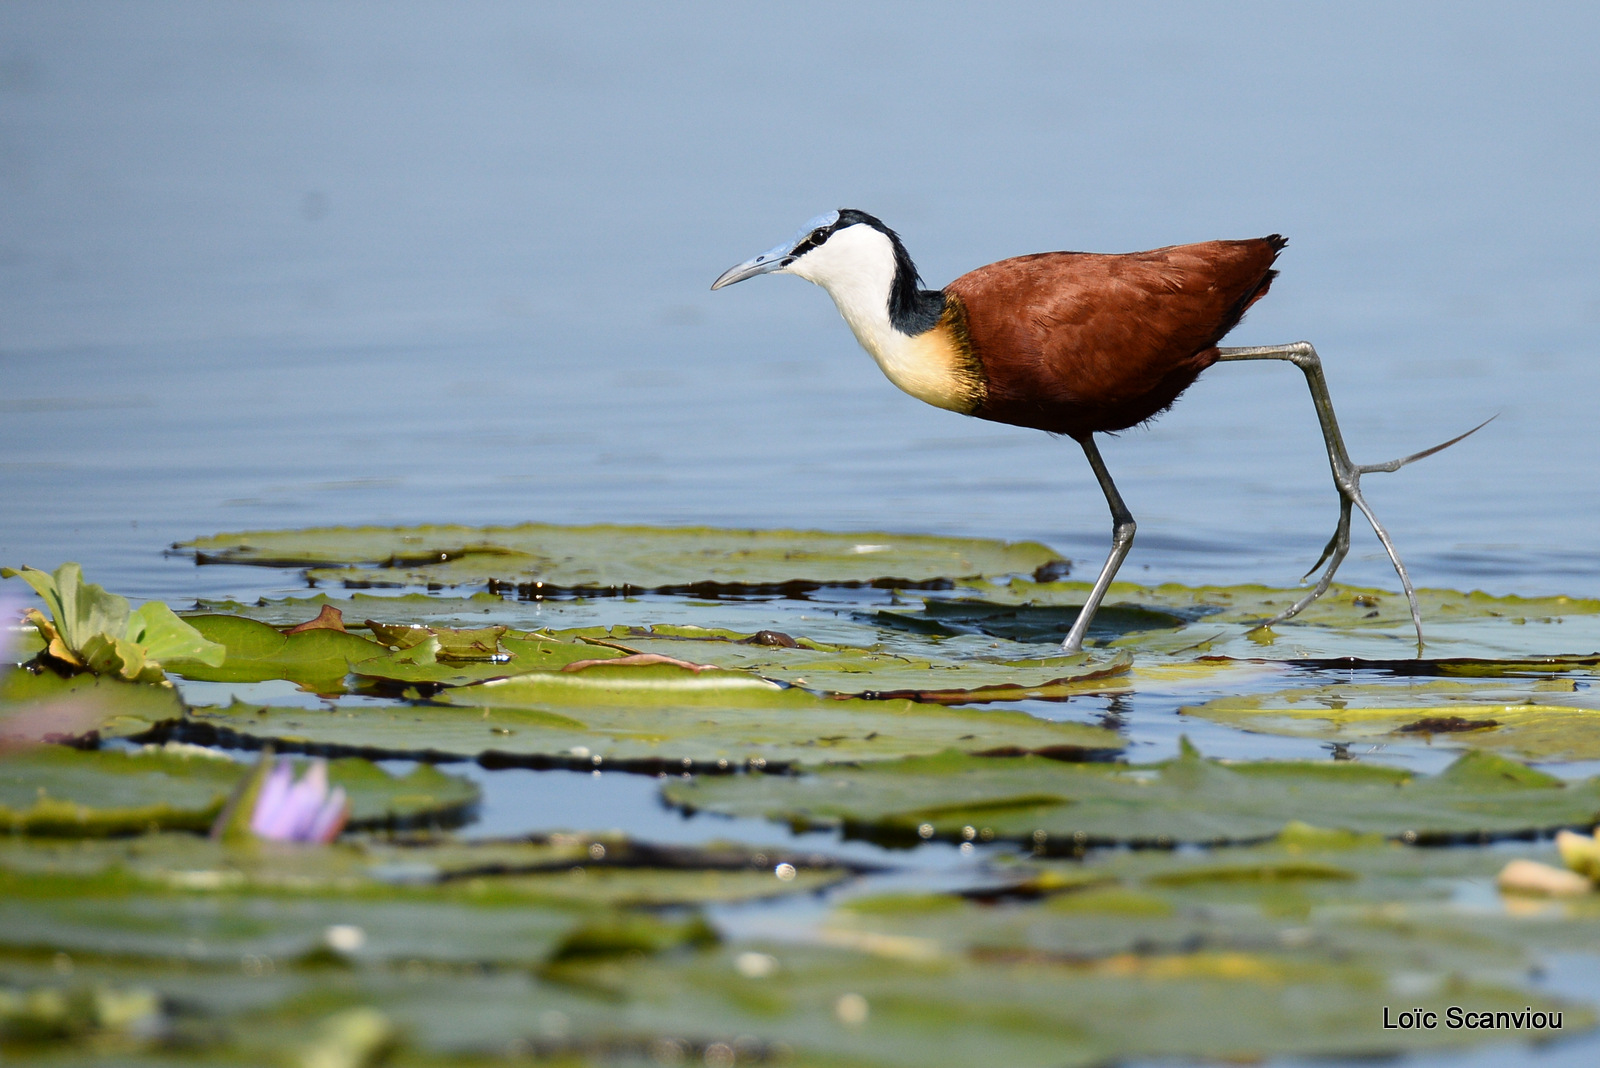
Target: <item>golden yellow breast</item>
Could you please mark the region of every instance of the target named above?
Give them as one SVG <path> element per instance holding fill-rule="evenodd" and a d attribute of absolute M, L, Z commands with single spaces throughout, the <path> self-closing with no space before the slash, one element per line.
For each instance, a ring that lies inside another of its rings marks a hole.
<path fill-rule="evenodd" d="M 983 404 L 986 388 L 981 368 L 974 359 L 963 329 L 959 306 L 952 306 L 933 328 L 918 335 L 908 336 L 895 331 L 868 344 L 865 338 L 863 344 L 892 383 L 905 392 L 933 406 L 969 415 Z"/>

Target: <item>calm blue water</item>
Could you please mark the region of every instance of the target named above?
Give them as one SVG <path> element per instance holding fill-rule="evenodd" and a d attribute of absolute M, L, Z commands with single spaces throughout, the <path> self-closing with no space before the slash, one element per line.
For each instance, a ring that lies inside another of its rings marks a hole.
<path fill-rule="evenodd" d="M 1454 450 L 1368 486 L 1420 585 L 1600 596 L 1600 196 L 1600 10 L 1590 5 L 889 5 L 548 7 L 515 5 L 10 2 L 0 7 L 0 562 L 48 567 L 78 559 L 92 579 L 138 599 L 286 593 L 292 578 L 162 557 L 169 542 L 221 530 L 342 523 L 646 522 L 905 530 L 1047 540 L 1094 570 L 1110 533 L 1104 503 L 1075 445 L 922 407 L 884 381 L 821 293 L 793 278 L 761 279 L 712 295 L 709 281 L 828 207 L 860 206 L 898 227 L 930 284 L 1007 255 L 1057 248 L 1120 251 L 1219 237 L 1288 234 L 1281 279 L 1230 341 L 1317 343 L 1356 459 L 1377 462 L 1445 439 L 1498 411 L 1498 421 Z M 1316 558 L 1337 512 L 1304 384 L 1286 365 L 1213 368 L 1168 416 L 1102 446 L 1141 528 L 1123 575 L 1153 581 L 1291 583 Z M 1344 578 L 1386 585 L 1393 579 L 1374 539 L 1361 532 Z M 627 811 L 632 793 L 594 788 L 593 814 Z M 1568 988 L 1594 993 L 1594 974 L 1576 967 Z"/>
<path fill-rule="evenodd" d="M 1094 566 L 1105 551 L 1108 515 L 1075 445 L 922 407 L 883 381 L 820 292 L 794 278 L 765 278 L 712 295 L 709 280 L 828 206 L 861 205 L 899 227 L 932 284 L 1004 255 L 1061 247 L 1111 251 L 1280 230 L 1293 240 L 1272 295 L 1232 337 L 1238 344 L 1310 339 L 1320 346 L 1357 460 L 1382 460 L 1443 439 L 1497 411 L 1500 420 L 1453 452 L 1372 483 L 1371 495 L 1423 584 L 1600 594 L 1600 431 L 1590 412 L 1600 389 L 1599 75 L 1590 59 L 1600 15 L 1580 5 L 1519 9 L 1370 5 L 1300 11 L 1273 6 L 966 7 L 622 8 L 603 18 L 574 7 L 48 3 L 0 6 L 0 560 L 46 566 L 77 558 L 93 578 L 140 598 L 238 590 L 251 576 L 214 576 L 158 555 L 169 541 L 215 530 L 348 522 L 650 521 L 916 530 L 1044 539 Z M 1303 384 L 1285 365 L 1214 368 L 1163 420 L 1107 444 L 1106 455 L 1142 525 L 1126 574 L 1160 580 L 1291 582 L 1316 557 L 1336 512 Z M 1367 534 L 1346 573 L 1376 583 L 1391 577 Z"/>

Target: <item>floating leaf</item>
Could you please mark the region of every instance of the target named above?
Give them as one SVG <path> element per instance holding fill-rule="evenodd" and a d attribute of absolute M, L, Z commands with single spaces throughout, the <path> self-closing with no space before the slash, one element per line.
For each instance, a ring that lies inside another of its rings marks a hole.
<path fill-rule="evenodd" d="M 575 674 L 553 673 L 449 690 L 439 696 L 440 705 L 318 709 L 266 707 L 248 704 L 194 709 L 188 718 L 170 721 L 136 737 L 146 741 L 173 739 L 206 744 L 255 747 L 271 742 L 281 750 L 434 760 L 475 758 L 487 766 L 606 768 L 650 773 L 724 770 L 745 765 L 776 769 L 787 765 L 887 759 L 956 747 L 971 751 L 1043 752 L 1067 759 L 1105 759 L 1123 746 L 1116 732 L 1080 724 L 1047 721 L 1018 712 L 953 709 L 901 700 L 874 701 L 829 699 L 739 673 L 693 673 L 659 664 L 601 675 L 593 668 Z M 681 673 L 704 685 L 682 685 Z"/>
<path fill-rule="evenodd" d="M 187 619 L 203 636 L 227 649 L 227 660 L 219 667 L 192 661 L 174 661 L 171 670 L 183 677 L 202 681 L 249 682 L 288 678 L 318 692 L 339 692 L 351 664 L 387 655 L 389 648 L 355 634 L 321 628 L 288 635 L 255 620 L 223 615 L 195 615 Z"/>
<path fill-rule="evenodd" d="M 790 644 L 756 640 L 758 635 L 679 626 L 646 628 L 626 627 L 561 632 L 561 636 L 603 637 L 618 649 L 672 656 L 728 668 L 740 668 L 822 693 L 956 703 L 1064 697 L 1072 694 L 1116 689 L 1132 663 L 1127 656 L 1096 660 L 1082 655 L 1013 661 L 977 658 L 921 658 L 881 648 L 868 649 L 818 643 L 785 635 Z"/>
<path fill-rule="evenodd" d="M 581 907 L 656 907 L 746 901 L 812 892 L 850 877 L 855 869 L 818 854 L 758 851 L 732 846 L 656 846 L 609 834 L 554 834 L 542 839 L 467 841 L 441 834 L 395 841 L 349 836 L 324 849 L 307 849 L 291 844 L 259 842 L 246 851 L 191 834 L 163 833 L 138 837 L 81 840 L 17 837 L 0 838 L 0 873 L 19 879 L 77 880 L 85 893 L 129 889 L 288 893 L 303 897 L 369 898 L 386 896 L 423 903 L 548 904 Z M 788 864 L 794 875 L 785 880 L 774 873 L 779 864 Z"/>
<path fill-rule="evenodd" d="M 1395 744 L 1409 742 L 1498 750 L 1534 760 L 1600 760 L 1600 709 L 1539 702 L 1563 695 L 1575 702 L 1590 703 L 1586 694 L 1577 694 L 1570 680 L 1501 682 L 1500 684 L 1439 682 L 1403 686 L 1351 683 L 1296 689 L 1272 694 L 1224 697 L 1179 710 L 1184 714 L 1258 733 L 1320 738 L 1339 743 Z"/>
<path fill-rule="evenodd" d="M 103 728 L 122 734 L 138 733 L 159 722 L 182 715 L 184 707 L 176 688 L 135 683 L 112 677 L 81 674 L 64 677 L 50 670 L 34 671 L 0 667 L 0 750 L 11 744 L 25 744 L 81 738 Z"/>
<path fill-rule="evenodd" d="M 185 543 L 200 563 L 237 563 L 279 567 L 310 567 L 313 579 L 352 585 L 432 586 L 495 585 L 552 593 L 580 589 L 696 590 L 867 585 L 912 586 L 945 583 L 968 576 L 1028 573 L 1060 561 L 1056 553 L 1037 543 L 879 533 L 841 534 L 820 532 L 527 524 L 509 527 L 338 528 L 222 534 Z"/>
<path fill-rule="evenodd" d="M 1126 604 L 1190 619 L 1188 626 L 1165 633 L 1144 630 L 1116 640 L 1145 654 L 1196 652 L 1240 657 L 1303 660 L 1352 657 L 1371 662 L 1410 660 L 1417 652 L 1405 597 L 1389 591 L 1336 585 L 1297 617 L 1264 633 L 1252 628 L 1285 609 L 1306 592 L 1251 585 L 1229 587 L 1145 586 L 1115 582 L 1108 591 L 1107 608 Z M 1591 654 L 1600 649 L 1600 600 L 1565 597 L 1527 598 L 1435 589 L 1417 590 L 1430 658 L 1528 661 L 1547 654 Z M 1074 611 L 1089 589 L 1085 583 L 1014 580 L 999 584 L 980 582 L 966 584 L 989 603 L 1020 606 L 1046 617 L 1050 609 Z"/>
<path fill-rule="evenodd" d="M 207 830 L 247 768 L 225 758 L 200 755 L 188 750 L 84 751 L 49 745 L 13 756 L 0 763 L 0 825 L 16 833 L 87 837 L 165 829 Z M 398 779 L 362 759 L 334 761 L 329 775 L 352 799 L 354 825 L 385 825 L 458 818 L 477 801 L 477 789 L 471 783 L 423 766 Z"/>
<path fill-rule="evenodd" d="M 1566 826 L 1591 826 L 1600 816 L 1600 778 L 1570 784 L 1488 753 L 1471 751 L 1437 776 L 1418 776 L 1401 770 L 1354 763 L 1261 762 L 1224 764 L 1186 750 L 1179 759 L 1155 766 L 1070 765 L 1031 757 L 997 760 L 951 753 L 794 776 L 750 775 L 667 783 L 662 790 L 671 803 L 690 809 L 783 820 L 797 826 L 842 826 L 852 834 L 890 839 L 994 837 L 1029 842 L 1042 848 L 1069 851 L 1101 843 L 1173 844 L 1239 842 L 1265 838 L 1290 819 L 1420 841 L 1480 840 Z"/>

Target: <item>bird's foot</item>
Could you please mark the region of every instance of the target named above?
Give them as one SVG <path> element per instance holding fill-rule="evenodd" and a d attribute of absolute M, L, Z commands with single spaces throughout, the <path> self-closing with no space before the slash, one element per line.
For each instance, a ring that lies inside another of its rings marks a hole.
<path fill-rule="evenodd" d="M 1330 452 L 1337 457 L 1334 463 L 1334 480 L 1340 496 L 1340 517 L 1334 533 L 1317 560 L 1302 578 L 1302 583 L 1327 563 L 1314 588 L 1284 611 L 1258 624 L 1255 629 L 1264 629 L 1294 617 L 1318 599 L 1330 586 L 1334 575 L 1349 551 L 1352 508 L 1359 508 L 1376 533 L 1401 581 L 1417 636 L 1418 656 L 1423 655 L 1424 641 L 1419 603 L 1413 585 L 1388 533 L 1361 493 L 1360 479 L 1363 474 L 1394 471 L 1435 454 L 1461 441 L 1485 426 L 1496 417 L 1492 416 L 1482 423 L 1447 441 L 1408 456 L 1378 464 L 1356 465 L 1345 460 L 1343 447 Z"/>

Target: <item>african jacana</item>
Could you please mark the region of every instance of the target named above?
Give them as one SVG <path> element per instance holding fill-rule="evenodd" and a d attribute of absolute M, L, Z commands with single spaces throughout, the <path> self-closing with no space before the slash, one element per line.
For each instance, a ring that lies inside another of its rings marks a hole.
<path fill-rule="evenodd" d="M 1413 586 L 1391 540 L 1360 492 L 1359 479 L 1365 473 L 1396 470 L 1468 436 L 1383 465 L 1355 465 L 1350 461 L 1338 427 L 1318 355 L 1309 343 L 1257 348 L 1218 348 L 1218 343 L 1271 287 L 1274 259 L 1287 243 L 1280 235 L 1240 241 L 1215 241 L 1120 255 L 1050 252 L 1002 260 L 959 277 L 941 290 L 926 290 L 899 236 L 878 219 L 859 210 L 841 209 L 815 218 L 792 239 L 729 269 L 712 284 L 713 291 L 765 272 L 795 274 L 826 289 L 858 340 L 896 387 L 929 404 L 976 417 L 1072 436 L 1082 447 L 1110 506 L 1114 524 L 1112 551 L 1061 647 L 1067 652 L 1080 651 L 1086 631 L 1133 540 L 1136 527 L 1094 443 L 1093 434 L 1127 429 L 1161 414 L 1207 368 L 1218 361 L 1288 360 L 1305 373 L 1320 422 L 1342 508 L 1336 531 L 1307 575 L 1328 562 L 1314 589 L 1261 627 L 1292 618 L 1325 592 L 1348 551 L 1352 504 L 1368 518 L 1402 581 L 1422 651 L 1421 617 Z"/>

